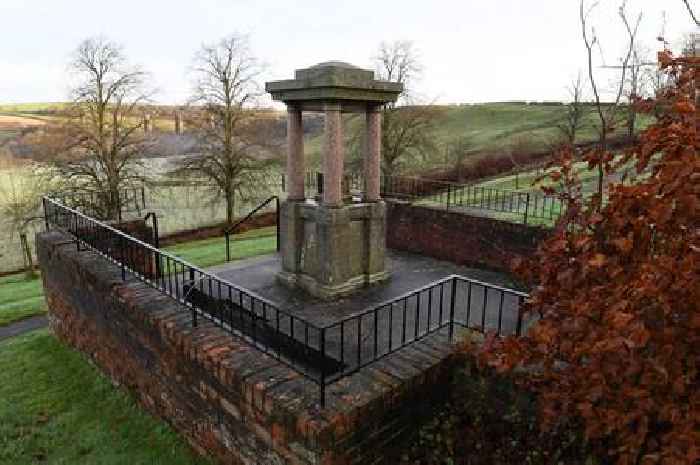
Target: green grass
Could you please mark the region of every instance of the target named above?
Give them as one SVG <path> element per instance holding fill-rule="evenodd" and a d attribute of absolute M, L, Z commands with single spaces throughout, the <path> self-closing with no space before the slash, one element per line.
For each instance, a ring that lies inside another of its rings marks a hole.
<path fill-rule="evenodd" d="M 142 411 L 130 396 L 116 388 L 77 352 L 64 346 L 45 330 L 40 330 L 0 342 L 0 463 L 18 465 L 40 464 L 143 465 L 203 465 L 211 463 L 195 455 L 169 426 Z"/>
<path fill-rule="evenodd" d="M 1 104 L 0 105 L 0 113 L 30 113 L 43 112 L 62 109 L 68 105 L 64 102 L 34 102 L 32 103 Z"/>
<path fill-rule="evenodd" d="M 225 239 L 221 237 L 207 239 L 179 244 L 164 248 L 167 251 L 199 267 L 207 267 L 225 263 L 226 256 Z M 231 259 L 235 260 L 276 252 L 276 238 L 275 227 L 267 227 L 232 236 L 231 241 Z"/>
<path fill-rule="evenodd" d="M 566 107 L 559 105 L 529 105 L 510 103 L 485 103 L 470 105 L 442 105 L 436 107 L 438 113 L 433 134 L 433 138 L 438 151 L 426 155 L 425 159 L 416 159 L 407 165 L 408 172 L 416 172 L 449 166 L 455 161 L 445 160 L 445 148 L 454 144 L 466 137 L 470 142 L 474 160 L 493 153 L 504 154 L 509 150 L 512 144 L 522 140 L 527 141 L 527 147 L 520 148 L 526 150 L 541 150 L 547 148 L 549 143 L 562 136 L 556 126 L 566 114 Z M 309 166 L 320 164 L 323 134 L 314 134 L 305 138 L 305 152 Z M 597 122 L 595 114 L 591 111 L 584 119 L 585 123 L 577 137 L 578 142 L 592 141 L 597 137 L 593 124 Z M 353 125 L 364 123 L 361 119 L 348 118 L 346 125 L 346 133 L 352 132 Z M 648 117 L 640 115 L 638 120 L 639 128 L 643 128 L 649 121 Z M 621 126 L 620 133 L 625 130 Z"/>
<path fill-rule="evenodd" d="M 4 326 L 22 319 L 41 314 L 46 313 L 46 307 L 41 280 L 37 278 L 30 280 L 26 280 L 23 273 L 6 277 L 0 278 L 0 326 Z"/>

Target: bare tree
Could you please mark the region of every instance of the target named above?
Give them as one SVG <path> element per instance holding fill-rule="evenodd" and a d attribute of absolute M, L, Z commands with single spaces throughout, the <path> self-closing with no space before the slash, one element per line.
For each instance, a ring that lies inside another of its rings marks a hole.
<path fill-rule="evenodd" d="M 140 107 L 149 102 L 152 92 L 145 90 L 149 75 L 137 67 L 129 64 L 121 46 L 106 39 L 99 37 L 86 39 L 78 46 L 69 67 L 76 81 L 71 93 L 71 103 L 63 115 L 65 123 L 59 127 L 61 139 L 59 156 L 52 159 L 58 171 L 76 191 L 91 191 L 97 195 L 105 217 L 111 219 L 117 218 L 120 210 L 120 189 L 143 180 L 137 171 L 138 158 L 144 151 L 147 143 L 142 130 L 143 122 Z"/>
<path fill-rule="evenodd" d="M 689 0 L 682 0 L 686 7 L 690 16 L 697 26 L 700 26 L 700 22 L 697 17 L 696 17 L 694 12 L 688 1 Z"/>
<path fill-rule="evenodd" d="M 457 181 L 460 182 L 463 180 L 463 172 L 467 159 L 476 152 L 476 146 L 473 135 L 464 134 L 456 140 L 448 144 L 446 148 L 448 161 L 450 161 L 453 167 Z"/>
<path fill-rule="evenodd" d="M 580 0 L 580 17 L 582 36 L 587 53 L 588 76 L 594 97 L 594 105 L 599 121 L 596 127 L 598 131 L 598 140 L 594 161 L 598 171 L 596 197 L 595 205 L 598 210 L 602 207 L 604 184 L 607 168 L 610 162 L 608 151 L 608 138 L 616 126 L 620 100 L 622 96 L 626 80 L 628 65 L 634 49 L 636 34 L 642 17 L 641 12 L 632 26 L 626 13 L 626 0 L 623 0 L 618 10 L 618 14 L 625 28 L 628 38 L 626 45 L 626 51 L 620 67 L 620 76 L 615 94 L 615 98 L 611 104 L 603 105 L 594 72 L 593 53 L 594 47 L 601 47 L 594 27 L 589 28 L 588 19 L 591 11 L 598 6 L 598 2 L 594 2 L 590 7 L 585 8 L 585 0 Z"/>
<path fill-rule="evenodd" d="M 195 53 L 193 70 L 194 86 L 190 104 L 197 115 L 186 123 L 199 139 L 197 153 L 184 159 L 178 172 L 201 177 L 213 184 L 214 196 L 225 199 L 227 222 L 233 222 L 236 196 L 243 196 L 254 189 L 267 172 L 270 165 L 278 161 L 278 145 L 271 136 L 275 121 L 271 118 L 262 116 L 255 110 L 258 97 L 262 94 L 258 79 L 262 70 L 261 63 L 252 55 L 247 37 L 234 34 L 214 44 L 205 44 Z"/>
<path fill-rule="evenodd" d="M 558 124 L 557 128 L 562 134 L 569 145 L 574 145 L 579 131 L 584 125 L 587 108 L 583 100 L 584 91 L 581 73 L 579 72 L 576 79 L 572 80 L 567 89 L 570 96 L 570 100 L 567 104 L 563 121 Z"/>
<path fill-rule="evenodd" d="M 398 82 L 404 84 L 404 90 L 397 104 L 392 103 L 384 106 L 383 113 L 382 149 L 383 161 L 382 168 L 383 174 L 389 176 L 396 175 L 410 159 L 417 157 L 426 157 L 438 150 L 431 135 L 438 112 L 436 108 L 430 105 L 418 105 L 412 86 L 422 70 L 417 51 L 411 41 L 396 41 L 390 43 L 384 42 L 380 44 L 378 54 L 375 58 L 377 74 L 380 79 Z"/>
<path fill-rule="evenodd" d="M 53 184 L 47 170 L 36 164 L 26 165 L 12 165 L 8 162 L 3 162 L 0 166 L 0 213 L 11 229 L 11 234 L 17 234 L 20 242 L 21 254 L 23 258 L 26 278 L 31 279 L 35 277 L 32 251 L 27 237 L 31 227 L 36 222 L 41 220 L 40 209 L 42 195 L 50 191 Z"/>

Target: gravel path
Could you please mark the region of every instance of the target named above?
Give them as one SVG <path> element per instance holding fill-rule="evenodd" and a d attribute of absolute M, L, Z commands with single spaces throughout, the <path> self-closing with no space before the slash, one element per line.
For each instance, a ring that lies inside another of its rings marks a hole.
<path fill-rule="evenodd" d="M 23 334 L 33 330 L 45 327 L 48 325 L 48 321 L 47 316 L 41 315 L 22 320 L 0 328 L 0 341 L 5 339 Z"/>

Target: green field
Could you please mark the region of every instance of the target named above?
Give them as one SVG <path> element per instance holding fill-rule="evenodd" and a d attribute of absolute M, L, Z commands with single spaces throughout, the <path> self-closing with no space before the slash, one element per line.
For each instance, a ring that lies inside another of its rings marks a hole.
<path fill-rule="evenodd" d="M 209 267 L 224 263 L 226 258 L 225 240 L 222 236 L 209 239 L 189 242 L 166 247 L 165 250 L 199 267 Z M 275 226 L 253 230 L 240 234 L 231 237 L 230 248 L 232 261 L 275 252 L 277 243 Z"/>
<path fill-rule="evenodd" d="M 18 274 L 0 278 L 0 327 L 19 320 L 32 316 L 45 313 L 46 307 L 41 280 L 38 277 L 31 280 L 26 280 L 24 274 Z"/>
<path fill-rule="evenodd" d="M 0 463 L 18 465 L 42 464 L 53 465 L 76 464 L 113 465 L 203 465 L 211 463 L 195 455 L 186 444 L 168 425 L 144 412 L 129 395 L 118 389 L 79 353 L 61 344 L 46 330 L 40 330 L 0 342 Z"/>
<path fill-rule="evenodd" d="M 445 105 L 435 107 L 437 111 L 433 134 L 437 151 L 423 158 L 418 158 L 407 164 L 408 171 L 416 173 L 437 168 L 451 167 L 452 163 L 446 156 L 447 149 L 463 139 L 468 139 L 470 149 L 473 153 L 469 159 L 474 161 L 482 157 L 508 153 L 515 144 L 523 145 L 520 150 L 533 151 L 544 150 L 561 135 L 556 126 L 566 115 L 566 107 L 562 105 L 549 105 L 505 103 L 485 103 L 479 104 Z M 305 149 L 309 165 L 319 166 L 323 140 L 322 134 L 306 136 Z M 578 135 L 577 142 L 588 142 L 596 139 L 596 132 L 593 124 L 597 122 L 595 115 L 591 112 L 584 118 L 585 122 Z M 346 133 L 352 132 L 353 125 L 363 124 L 361 118 L 350 116 L 346 118 Z M 642 128 L 650 119 L 640 115 L 638 125 Z"/>
<path fill-rule="evenodd" d="M 45 313 L 46 307 L 41 280 L 37 278 L 28 281 L 24 278 L 24 274 L 17 274 L 0 278 L 0 327 L 28 317 Z M 223 236 L 209 239 L 188 242 L 168 247 L 165 250 L 197 266 L 204 268 L 224 263 L 226 258 L 225 241 Z M 264 254 L 274 253 L 276 249 L 276 235 L 275 226 L 248 231 L 231 237 L 231 259 L 236 260 Z"/>

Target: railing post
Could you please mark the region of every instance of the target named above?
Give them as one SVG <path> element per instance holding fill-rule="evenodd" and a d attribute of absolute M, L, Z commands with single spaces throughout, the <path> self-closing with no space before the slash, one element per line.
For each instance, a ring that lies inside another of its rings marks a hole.
<path fill-rule="evenodd" d="M 229 262 L 230 260 L 230 242 L 229 231 L 225 232 L 226 253 L 226 261 Z"/>
<path fill-rule="evenodd" d="M 46 231 L 48 232 L 50 228 L 49 227 L 49 222 L 48 215 L 46 198 L 42 196 L 42 204 L 44 215 L 44 219 Z"/>
<path fill-rule="evenodd" d="M 76 243 L 76 247 L 77 251 L 80 251 L 80 242 L 78 234 L 78 217 L 77 213 L 73 213 L 74 232 Z"/>
<path fill-rule="evenodd" d="M 125 254 L 124 237 L 121 235 L 119 235 L 119 244 L 120 252 L 119 256 L 120 260 L 122 276 L 122 280 L 126 280 Z"/>
<path fill-rule="evenodd" d="M 452 185 L 448 184 L 447 197 L 447 201 L 446 210 L 449 211 L 451 195 L 451 186 Z"/>
<path fill-rule="evenodd" d="M 145 195 L 145 189 L 142 185 L 141 190 L 142 206 L 144 210 L 146 210 Z"/>
<path fill-rule="evenodd" d="M 195 270 L 189 266 L 188 275 L 190 284 L 190 288 L 188 293 L 194 289 L 195 285 Z M 197 327 L 198 326 L 196 306 L 192 305 L 192 309 L 193 327 Z M 183 295 L 187 295 L 184 292 L 184 282 L 183 285 Z M 183 297 L 184 301 L 187 299 Z"/>
<path fill-rule="evenodd" d="M 453 283 L 451 291 L 450 311 L 449 330 L 449 341 L 452 342 L 454 335 L 454 319 L 456 295 L 457 283 L 458 281 L 456 277 L 452 278 Z"/>
<path fill-rule="evenodd" d="M 275 197 L 276 203 L 276 249 L 279 253 L 281 244 L 280 239 L 280 202 L 279 197 Z"/>
<path fill-rule="evenodd" d="M 281 173 L 281 190 L 282 192 L 286 192 L 286 185 L 285 174 L 283 173 Z"/>
<path fill-rule="evenodd" d="M 321 408 L 325 408 L 326 402 L 326 378 L 325 367 L 326 351 L 325 353 L 326 345 L 326 339 L 325 328 L 321 328 L 320 333 L 321 364 L 320 371 L 320 402 Z M 341 341 L 341 345 L 344 343 Z"/>
<path fill-rule="evenodd" d="M 524 224 L 527 225 L 528 220 L 528 216 L 530 199 L 530 195 L 529 191 L 526 195 L 526 200 L 524 218 Z"/>

